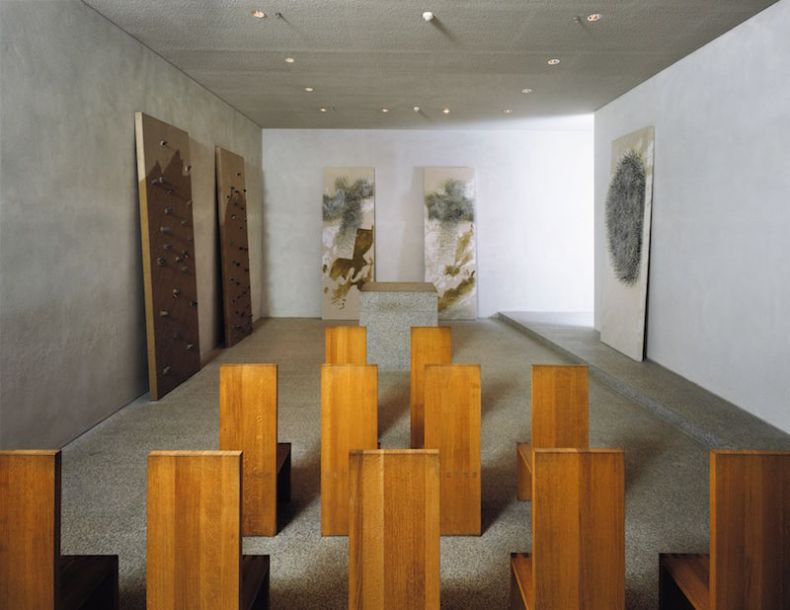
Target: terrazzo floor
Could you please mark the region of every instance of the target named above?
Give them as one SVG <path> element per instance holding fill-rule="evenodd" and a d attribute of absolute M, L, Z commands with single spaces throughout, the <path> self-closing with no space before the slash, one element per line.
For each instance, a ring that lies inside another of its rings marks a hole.
<path fill-rule="evenodd" d="M 121 609 L 145 608 L 146 456 L 153 449 L 210 449 L 218 447 L 218 367 L 224 362 L 275 362 L 279 364 L 279 438 L 293 443 L 292 499 L 278 537 L 244 539 L 244 552 L 271 554 L 271 600 L 273 609 L 347 608 L 347 538 L 321 538 L 319 519 L 320 411 L 319 369 L 323 358 L 323 321 L 310 319 L 271 319 L 259 326 L 251 337 L 224 352 L 198 374 L 155 404 L 142 397 L 65 447 L 62 462 L 62 553 L 111 553 L 120 555 Z M 530 504 L 515 501 L 516 443 L 530 439 L 530 366 L 535 363 L 564 363 L 563 356 L 495 319 L 453 324 L 454 362 L 481 364 L 483 391 L 482 447 L 483 535 L 479 537 L 443 537 L 441 544 L 441 607 L 449 609 L 478 609 L 507 608 L 509 591 L 509 553 L 531 549 Z M 680 431 L 592 379 L 590 383 L 590 446 L 625 448 L 626 454 L 626 604 L 629 609 L 657 609 L 657 567 L 659 551 L 700 552 L 708 547 L 708 451 Z M 407 447 L 409 442 L 409 373 L 380 373 L 379 384 L 381 448 Z"/>

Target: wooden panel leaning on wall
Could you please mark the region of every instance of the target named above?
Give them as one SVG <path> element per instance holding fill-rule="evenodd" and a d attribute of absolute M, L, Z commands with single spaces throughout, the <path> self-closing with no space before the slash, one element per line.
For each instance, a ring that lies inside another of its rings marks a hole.
<path fill-rule="evenodd" d="M 324 364 L 321 371 L 321 532 L 323 536 L 348 534 L 349 488 L 349 451 L 357 449 L 376 449 L 378 444 L 377 365 L 330 365 Z"/>
<path fill-rule="evenodd" d="M 583 449 L 589 447 L 588 382 L 588 367 L 580 365 L 532 365 L 531 430 L 531 442 L 517 445 L 517 496 L 519 500 L 529 501 L 531 497 L 532 461 L 535 448 L 576 448 Z"/>
<path fill-rule="evenodd" d="M 352 610 L 361 609 L 438 610 L 440 605 L 439 458 L 436 450 L 372 450 L 351 452 L 350 461 L 349 606 Z"/>
<path fill-rule="evenodd" d="M 367 364 L 367 351 L 366 347 L 367 333 L 366 327 L 360 326 L 338 326 L 325 328 L 325 364 L 350 364 L 363 365 Z"/>
<path fill-rule="evenodd" d="M 511 609 L 573 608 L 586 608 L 592 610 L 625 610 L 624 453 L 621 449 L 538 449 L 534 452 L 532 523 L 533 550 L 531 554 L 512 554 L 511 559 Z"/>
<path fill-rule="evenodd" d="M 241 451 L 154 451 L 148 456 L 147 553 L 147 610 L 192 610 L 199 608 L 218 610 L 262 610 L 268 607 L 269 581 L 269 556 L 241 556 Z"/>
<path fill-rule="evenodd" d="M 0 609 L 113 610 L 118 608 L 118 556 L 60 556 L 61 485 L 61 456 L 58 450 L 39 450 L 35 451 L 0 451 Z"/>
<path fill-rule="evenodd" d="M 452 364 L 452 331 L 450 327 L 412 327 L 410 338 L 410 406 L 411 448 L 422 448 L 424 440 L 424 388 L 425 366 L 431 364 Z"/>
<path fill-rule="evenodd" d="M 273 536 L 277 534 L 278 524 L 277 503 L 290 501 L 291 443 L 278 443 L 278 369 L 276 364 L 222 364 L 220 368 L 220 450 L 241 450 L 243 454 L 243 506 L 242 533 L 246 536 Z"/>
<path fill-rule="evenodd" d="M 197 305 L 196 265 L 193 222 L 189 136 L 186 132 L 141 113 L 136 113 L 135 118 L 144 288 L 150 395 L 153 401 L 159 399 L 198 371 L 201 367 Z"/>
<path fill-rule="evenodd" d="M 481 394 L 480 365 L 450 365 L 429 365 L 425 367 L 424 391 L 424 421 L 425 427 L 424 448 L 438 450 L 440 457 L 441 491 L 441 535 L 481 535 Z"/>
<path fill-rule="evenodd" d="M 250 285 L 246 189 L 245 184 L 245 162 L 243 157 L 217 146 L 216 151 L 216 164 L 217 172 L 216 181 L 221 253 L 222 285 L 225 342 L 226 348 L 234 345 L 253 332 Z"/>
<path fill-rule="evenodd" d="M 733 451 L 715 450 L 710 452 L 710 554 L 661 554 L 659 558 L 659 607 L 665 610 L 693 608 L 716 610 L 746 610 L 790 608 L 790 451 Z"/>

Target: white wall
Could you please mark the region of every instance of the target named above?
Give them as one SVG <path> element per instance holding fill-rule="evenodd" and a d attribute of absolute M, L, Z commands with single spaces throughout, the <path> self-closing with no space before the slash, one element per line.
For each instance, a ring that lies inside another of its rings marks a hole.
<path fill-rule="evenodd" d="M 467 166 L 476 169 L 478 248 L 478 315 L 485 318 L 501 310 L 566 311 L 591 311 L 593 303 L 593 140 L 591 116 L 573 120 L 538 122 L 529 130 L 501 131 L 309 130 L 263 130 L 264 230 L 264 312 L 274 317 L 320 316 L 321 205 L 323 168 L 331 166 L 373 166 L 376 172 L 376 278 L 381 281 L 423 280 L 423 169 L 427 166 Z"/>
<path fill-rule="evenodd" d="M 0 87 L 3 93 L 0 108 L 0 437 L 0 447 L 58 447 L 145 392 L 148 387 L 133 112 L 142 111 L 190 132 L 190 139 L 201 354 L 205 357 L 220 340 L 214 148 L 217 144 L 245 156 L 250 234 L 251 293 L 254 317 L 260 312 L 261 183 L 259 127 L 78 0 L 30 1 L 0 0 Z"/>
<path fill-rule="evenodd" d="M 786 431 L 790 431 L 790 171 L 790 0 L 783 0 L 598 111 L 595 116 L 596 263 L 598 279 L 605 260 L 604 213 L 612 140 L 646 125 L 656 125 L 653 219 L 649 287 L 647 351 L 648 357 Z M 600 312 L 601 282 L 596 282 L 596 310 Z"/>

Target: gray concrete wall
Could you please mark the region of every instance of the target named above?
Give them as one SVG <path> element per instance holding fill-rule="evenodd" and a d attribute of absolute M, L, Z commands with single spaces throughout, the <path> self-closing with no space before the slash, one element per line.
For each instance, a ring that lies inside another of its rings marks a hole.
<path fill-rule="evenodd" d="M 596 278 L 601 278 L 605 255 L 604 208 L 610 168 L 611 143 L 616 138 L 647 125 L 656 126 L 652 243 L 648 294 L 647 357 L 790 433 L 790 200 L 790 0 L 783 0 L 598 111 L 595 118 Z M 600 311 L 602 282 L 596 281 L 596 311 Z"/>
<path fill-rule="evenodd" d="M 512 130 L 429 131 L 413 130 L 263 130 L 264 208 L 264 265 L 266 276 L 266 311 L 272 316 L 321 316 L 321 208 L 324 167 L 341 166 L 375 167 L 376 175 L 376 278 L 380 281 L 424 281 L 424 166 L 462 166 L 475 168 L 477 245 L 478 315 L 484 318 L 502 310 L 559 311 L 593 311 L 593 147 L 592 116 L 531 121 L 531 128 Z"/>
<path fill-rule="evenodd" d="M 217 229 L 214 186 L 214 146 L 220 145 L 246 158 L 253 315 L 259 317 L 261 305 L 261 128 L 82 3 L 75 0 L 26 2 L 2 0 L 0 7 L 0 92 L 0 447 L 59 447 L 147 390 L 145 332 L 134 134 L 134 111 L 142 111 L 190 132 L 191 139 L 196 261 L 197 266 L 201 354 L 205 357 L 220 341 Z"/>

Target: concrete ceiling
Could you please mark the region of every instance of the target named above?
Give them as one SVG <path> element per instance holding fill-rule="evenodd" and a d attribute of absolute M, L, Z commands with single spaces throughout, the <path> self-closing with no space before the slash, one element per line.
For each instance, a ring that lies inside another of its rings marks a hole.
<path fill-rule="evenodd" d="M 533 118 L 589 113 L 768 6 L 776 0 L 419 0 L 108 0 L 84 0 L 92 7 L 262 126 L 285 128 L 402 128 L 515 127 Z M 425 9 L 435 12 L 435 20 L 427 24 L 420 16 Z M 250 13 L 256 8 L 265 11 L 269 17 L 257 20 Z M 600 12 L 602 20 L 590 24 L 585 17 Z M 547 59 L 560 58 L 560 65 L 548 66 Z"/>

